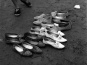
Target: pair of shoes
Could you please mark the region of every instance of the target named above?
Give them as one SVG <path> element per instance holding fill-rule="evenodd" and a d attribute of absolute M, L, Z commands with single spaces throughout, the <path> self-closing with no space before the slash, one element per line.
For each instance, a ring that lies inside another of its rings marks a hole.
<path fill-rule="evenodd" d="M 6 33 L 5 36 L 5 42 L 8 44 L 20 44 L 25 40 L 22 39 L 22 35 L 20 35 L 13 33 Z"/>
<path fill-rule="evenodd" d="M 43 39 L 43 43 L 49 45 L 53 46 L 54 48 L 61 49 L 65 48 L 65 46 L 59 42 L 47 37 Z"/>
<path fill-rule="evenodd" d="M 29 40 L 34 41 L 39 41 L 43 39 L 43 36 L 36 34 L 35 35 L 33 31 L 33 33 L 27 32 L 26 32 L 23 37 L 23 39 L 27 42 L 31 41 Z"/>
<path fill-rule="evenodd" d="M 18 52 L 20 55 L 25 56 L 29 56 L 29 57 L 33 55 L 33 53 L 42 53 L 42 50 L 38 47 L 34 45 L 30 44 L 26 42 L 23 42 L 22 45 L 13 45 L 14 50 Z"/>
<path fill-rule="evenodd" d="M 39 47 L 26 42 L 25 42 L 21 45 L 23 45 L 23 47 L 32 52 L 37 53 L 42 53 L 42 51 Z"/>
<path fill-rule="evenodd" d="M 25 49 L 23 46 L 19 45 L 13 45 L 14 51 L 18 52 L 20 55 L 25 56 L 32 56 L 32 52 L 30 52 L 30 51 Z"/>
<path fill-rule="evenodd" d="M 35 21 L 34 20 L 33 24 L 40 25 L 42 22 L 44 24 L 51 23 L 51 21 L 52 17 L 48 14 L 42 14 L 39 16 L 34 17 Z"/>
<path fill-rule="evenodd" d="M 32 27 L 30 31 L 31 34 L 35 34 L 43 36 L 45 35 L 46 28 L 45 27 L 41 27 L 35 26 L 36 27 Z"/>
<path fill-rule="evenodd" d="M 58 24 L 58 26 L 53 26 L 50 28 L 49 28 L 52 32 L 52 30 L 55 31 L 55 30 L 58 31 L 66 31 L 71 29 L 72 27 L 72 22 L 70 20 L 70 22 Z"/>
<path fill-rule="evenodd" d="M 47 37 L 59 42 L 66 42 L 68 40 L 64 38 L 61 36 L 65 34 L 62 34 L 58 35 L 60 34 L 55 34 L 51 32 L 48 31 L 46 34 L 46 38 Z"/>
<path fill-rule="evenodd" d="M 52 12 L 51 11 L 51 15 L 53 18 L 61 20 L 61 19 L 65 19 L 68 14 L 68 13 L 59 12 L 59 13 L 56 11 Z"/>

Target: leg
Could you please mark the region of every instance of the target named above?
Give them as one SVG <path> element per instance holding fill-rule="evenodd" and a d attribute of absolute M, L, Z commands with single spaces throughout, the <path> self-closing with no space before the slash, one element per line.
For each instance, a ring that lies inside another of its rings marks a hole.
<path fill-rule="evenodd" d="M 18 1 L 19 0 L 12 0 L 13 4 L 14 4 L 15 8 L 19 8 Z"/>
<path fill-rule="evenodd" d="M 14 14 L 15 16 L 19 16 L 21 12 L 20 9 L 19 5 L 18 4 L 18 0 L 12 0 L 13 3 L 15 7 L 15 11 Z"/>
<path fill-rule="evenodd" d="M 31 2 L 30 4 L 29 0 L 21 0 L 21 2 L 23 2 L 27 7 L 31 7 Z"/>

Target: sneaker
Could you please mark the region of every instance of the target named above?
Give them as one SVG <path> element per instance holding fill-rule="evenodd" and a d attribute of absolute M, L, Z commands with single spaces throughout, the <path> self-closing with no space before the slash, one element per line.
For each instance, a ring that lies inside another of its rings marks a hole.
<path fill-rule="evenodd" d="M 43 41 L 43 43 L 53 46 L 54 48 L 61 49 L 65 48 L 65 46 L 59 42 L 53 40 L 49 38 L 44 38 Z"/>
<path fill-rule="evenodd" d="M 16 8 L 14 14 L 16 16 L 20 16 L 21 15 L 21 11 L 20 8 Z"/>
<path fill-rule="evenodd" d="M 18 52 L 20 55 L 25 56 L 32 56 L 32 52 L 31 52 L 28 50 L 27 50 L 23 47 L 19 45 L 13 45 L 14 50 Z"/>
<path fill-rule="evenodd" d="M 23 45 L 22 43 L 23 47 L 31 51 L 31 52 L 38 53 L 42 53 L 42 50 L 38 47 L 34 45 L 27 43 L 23 43 Z"/>

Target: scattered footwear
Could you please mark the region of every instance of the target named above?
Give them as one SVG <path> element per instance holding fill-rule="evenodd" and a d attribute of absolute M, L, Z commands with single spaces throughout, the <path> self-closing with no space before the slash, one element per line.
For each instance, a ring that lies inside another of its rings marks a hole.
<path fill-rule="evenodd" d="M 52 12 L 50 13 L 52 14 L 42 14 L 39 16 L 34 17 L 35 22 L 34 20 L 33 25 L 34 25 L 31 29 L 31 30 L 25 33 L 23 34 L 25 35 L 20 35 L 13 33 L 6 33 L 5 35 L 5 39 L 6 43 L 9 43 L 7 44 L 11 43 L 13 46 L 14 50 L 18 52 L 20 55 L 25 56 L 29 56 L 29 57 L 33 55 L 33 53 L 42 53 L 42 50 L 40 48 L 47 46 L 45 45 L 50 45 L 55 48 L 60 49 L 66 48 L 64 47 L 66 46 L 61 43 L 66 42 L 67 42 L 67 39 L 64 38 L 65 34 L 64 35 L 63 31 L 70 30 L 72 27 L 72 22 L 67 20 L 68 13 L 60 12 L 59 13 L 56 11 Z M 31 3 L 29 2 L 27 1 L 29 0 L 21 0 L 26 6 L 31 7 Z M 20 9 L 21 8 L 17 8 L 16 10 L 15 8 L 15 13 L 13 13 L 17 16 L 19 16 L 21 12 Z"/>

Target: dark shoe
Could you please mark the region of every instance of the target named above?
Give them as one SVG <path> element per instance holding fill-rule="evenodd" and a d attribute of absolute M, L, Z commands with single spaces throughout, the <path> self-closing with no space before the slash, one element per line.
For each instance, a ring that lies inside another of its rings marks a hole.
<path fill-rule="evenodd" d="M 36 42 L 38 41 L 30 41 L 29 43 L 36 46 L 41 47 L 45 47 L 45 45 L 42 41 L 44 40 L 40 41 Z"/>
<path fill-rule="evenodd" d="M 25 56 L 30 56 L 28 57 L 32 56 L 32 52 L 31 52 L 23 47 L 19 45 L 13 45 L 14 50 L 20 54 L 20 55 Z"/>
<path fill-rule="evenodd" d="M 32 4 L 27 0 L 21 0 L 21 2 L 22 2 L 28 7 L 32 7 Z"/>
<path fill-rule="evenodd" d="M 20 16 L 21 15 L 21 11 L 20 8 L 16 8 L 14 14 L 16 16 Z"/>
<path fill-rule="evenodd" d="M 25 42 L 22 44 L 24 48 L 27 48 L 25 49 L 32 51 L 30 52 L 38 53 L 42 53 L 42 50 L 38 47 L 34 45 L 30 44 L 26 42 Z"/>
<path fill-rule="evenodd" d="M 71 29 L 72 27 L 72 22 L 70 21 L 68 25 L 64 27 L 60 27 L 61 32 L 62 31 L 66 31 Z"/>
<path fill-rule="evenodd" d="M 6 33 L 5 36 L 5 41 L 6 43 L 15 44 L 19 44 L 25 40 L 21 39 L 22 35 L 20 35 L 13 33 Z"/>
<path fill-rule="evenodd" d="M 59 22 L 59 27 L 64 27 L 70 24 L 67 22 L 61 22 L 60 24 Z"/>

